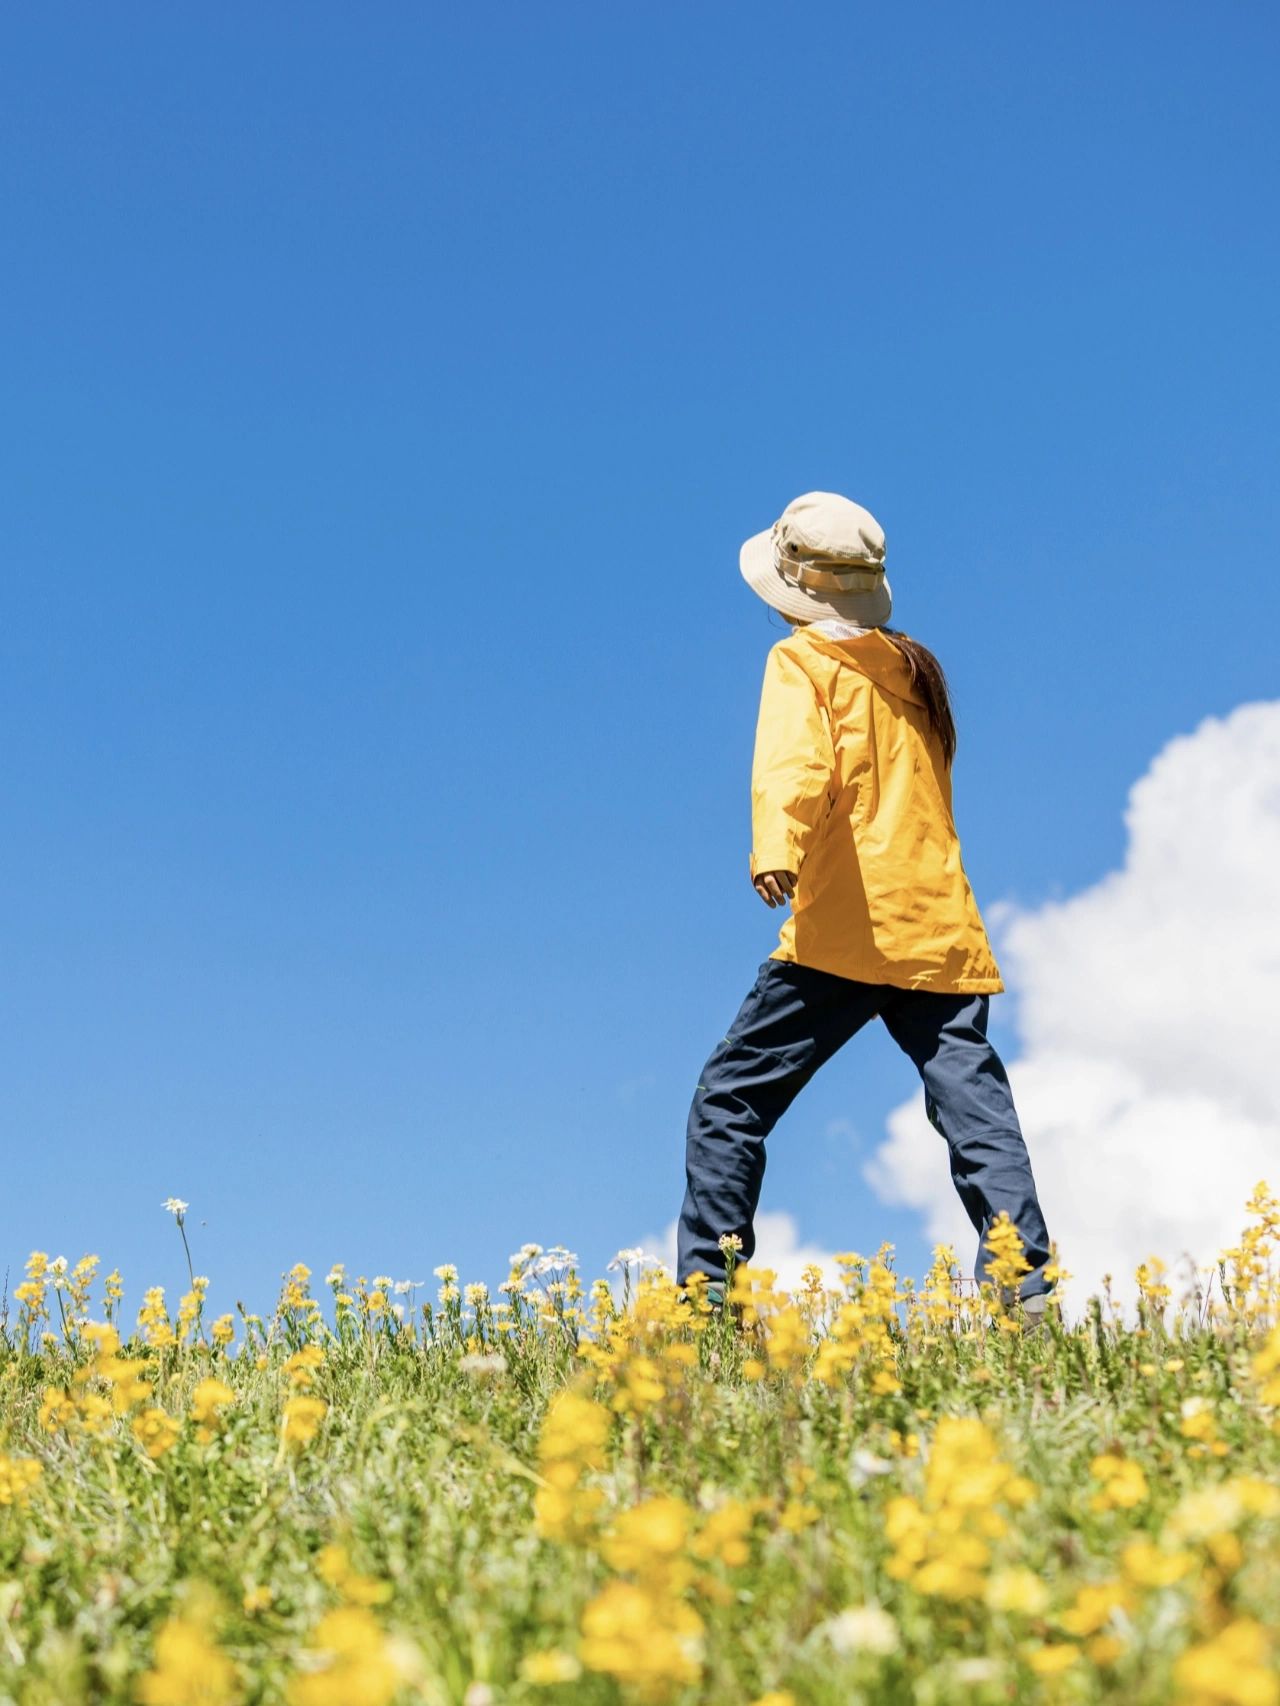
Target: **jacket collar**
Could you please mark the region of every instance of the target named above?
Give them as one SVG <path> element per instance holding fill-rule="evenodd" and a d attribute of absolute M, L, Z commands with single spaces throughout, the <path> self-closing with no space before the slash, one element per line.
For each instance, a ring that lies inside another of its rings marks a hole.
<path fill-rule="evenodd" d="M 927 704 L 920 692 L 911 685 L 910 669 L 904 657 L 880 629 L 873 628 L 853 637 L 837 640 L 824 635 L 809 624 L 796 630 L 792 638 L 798 644 L 810 646 L 859 672 L 890 694 L 922 707 Z"/>

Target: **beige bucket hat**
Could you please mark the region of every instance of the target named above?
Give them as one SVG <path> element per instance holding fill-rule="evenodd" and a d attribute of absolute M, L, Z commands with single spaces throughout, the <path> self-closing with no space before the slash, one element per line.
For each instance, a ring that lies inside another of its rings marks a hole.
<path fill-rule="evenodd" d="M 892 611 L 892 592 L 884 570 L 885 534 L 869 511 L 839 494 L 816 491 L 793 498 L 770 529 L 752 536 L 740 548 L 740 569 L 748 585 L 766 602 L 788 616 L 810 621 L 832 616 L 854 621 L 865 627 L 884 626 Z"/>

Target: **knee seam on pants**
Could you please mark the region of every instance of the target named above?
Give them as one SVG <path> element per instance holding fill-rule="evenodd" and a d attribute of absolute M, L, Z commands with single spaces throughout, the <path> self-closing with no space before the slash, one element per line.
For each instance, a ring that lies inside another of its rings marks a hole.
<path fill-rule="evenodd" d="M 777 1052 L 746 1041 L 740 1037 L 731 1036 L 724 1040 L 736 1047 L 748 1048 L 762 1059 L 774 1062 L 785 1068 L 789 1067 L 790 1063 L 786 1057 Z M 699 1081 L 698 1089 L 705 1090 L 707 1086 Z"/>

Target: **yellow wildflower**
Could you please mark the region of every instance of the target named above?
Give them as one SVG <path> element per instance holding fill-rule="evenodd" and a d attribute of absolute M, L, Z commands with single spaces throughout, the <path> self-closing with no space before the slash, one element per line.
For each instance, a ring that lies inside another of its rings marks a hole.
<path fill-rule="evenodd" d="M 778 1526 L 786 1532 L 797 1533 L 817 1522 L 821 1514 L 817 1506 L 804 1500 L 792 1499 L 784 1504 L 778 1515 Z"/>
<path fill-rule="evenodd" d="M 132 1432 L 151 1459 L 159 1459 L 175 1444 L 180 1432 L 180 1424 L 159 1407 L 149 1407 L 141 1412 L 132 1422 Z"/>
<path fill-rule="evenodd" d="M 1127 1608 L 1132 1604 L 1130 1592 L 1122 1582 L 1114 1580 L 1084 1584 L 1079 1588 L 1073 1605 L 1059 1615 L 1057 1621 L 1070 1634 L 1082 1637 L 1098 1633 L 1110 1619 L 1114 1611 Z"/>
<path fill-rule="evenodd" d="M 89 1372 L 107 1381 L 112 1388 L 111 1397 L 112 1408 L 116 1414 L 122 1415 L 151 1396 L 153 1389 L 152 1384 L 140 1377 L 140 1371 L 148 1366 L 142 1359 L 128 1359 L 112 1356 L 99 1356 Z"/>
<path fill-rule="evenodd" d="M 8 1456 L 0 1453 L 0 1506 L 25 1504 L 42 1474 L 42 1465 L 34 1459 Z"/>
<path fill-rule="evenodd" d="M 165 1304 L 163 1287 L 152 1287 L 145 1292 L 143 1306 L 138 1313 L 137 1324 L 147 1342 L 155 1347 L 163 1347 L 175 1343 L 175 1335 L 169 1320 Z"/>
<path fill-rule="evenodd" d="M 1223 1533 L 1208 1537 L 1204 1543 L 1206 1551 L 1212 1560 L 1220 1569 L 1229 1573 L 1238 1570 L 1243 1562 L 1243 1548 L 1239 1537 L 1233 1533 Z"/>
<path fill-rule="evenodd" d="M 644 1588 L 618 1579 L 610 1583 L 583 1609 L 580 1661 L 589 1669 L 611 1675 L 642 1701 L 662 1701 L 674 1687 L 695 1682 L 700 1675 L 703 1625 L 696 1613 L 681 1601 L 653 1595 Z"/>
<path fill-rule="evenodd" d="M 1175 1679 L 1188 1706 L 1274 1706 L 1280 1701 L 1280 1683 L 1271 1667 L 1271 1641 L 1265 1629 L 1252 1619 L 1240 1618 L 1227 1625 L 1217 1635 L 1184 1653 L 1175 1663 Z"/>
<path fill-rule="evenodd" d="M 391 1584 L 358 1573 L 353 1569 L 346 1548 L 339 1544 L 333 1543 L 322 1548 L 316 1559 L 317 1574 L 349 1604 L 370 1606 L 386 1602 L 392 1596 Z"/>
<path fill-rule="evenodd" d="M 1165 1282 L 1166 1264 L 1157 1256 L 1151 1256 L 1136 1269 L 1136 1279 L 1141 1304 L 1156 1315 L 1161 1315 L 1168 1304 L 1172 1295 L 1170 1286 Z"/>
<path fill-rule="evenodd" d="M 1199 1442 L 1210 1443 L 1216 1439 L 1217 1427 L 1211 1404 L 1205 1398 L 1191 1398 L 1182 1405 L 1180 1431 L 1183 1437 Z"/>
<path fill-rule="evenodd" d="M 202 1313 L 204 1300 L 209 1284 L 208 1278 L 203 1276 L 194 1276 L 193 1289 L 181 1298 L 175 1336 L 179 1342 L 184 1343 L 190 1338 L 199 1322 Z"/>
<path fill-rule="evenodd" d="M 1049 1594 L 1041 1577 L 1031 1570 L 1023 1567 L 1016 1567 L 994 1572 L 987 1585 L 984 1598 L 989 1608 L 996 1611 L 1031 1616 L 1041 1615 L 1049 1603 Z"/>
<path fill-rule="evenodd" d="M 557 1650 L 548 1650 L 525 1655 L 520 1664 L 521 1679 L 535 1686 L 548 1686 L 575 1681 L 581 1676 L 582 1665 L 573 1655 Z"/>
<path fill-rule="evenodd" d="M 52 1433 L 67 1426 L 76 1419 L 77 1411 L 76 1404 L 66 1391 L 49 1387 L 44 1390 L 38 1416 L 41 1430 Z"/>
<path fill-rule="evenodd" d="M 695 1345 L 681 1342 L 667 1345 L 662 1350 L 662 1360 L 678 1368 L 690 1368 L 698 1362 L 698 1352 Z"/>
<path fill-rule="evenodd" d="M 920 1593 L 953 1601 L 976 1597 L 983 1592 L 983 1580 L 980 1572 L 987 1560 L 986 1551 L 970 1538 L 962 1545 L 958 1543 L 952 1554 L 932 1558 L 923 1563 L 912 1579 L 912 1584 Z"/>
<path fill-rule="evenodd" d="M 707 1516 L 697 1536 L 691 1544 L 691 1549 L 697 1557 L 708 1560 L 715 1559 L 730 1567 L 739 1567 L 746 1564 L 750 1557 L 749 1537 L 752 1521 L 752 1514 L 749 1508 L 738 1500 L 730 1499 Z"/>
<path fill-rule="evenodd" d="M 287 1401 L 282 1412 L 282 1438 L 288 1445 L 301 1447 L 310 1444 L 315 1438 L 329 1407 L 325 1401 L 308 1395 L 300 1395 Z"/>
<path fill-rule="evenodd" d="M 1243 1511 L 1249 1515 L 1266 1517 L 1280 1514 L 1280 1486 L 1257 1477 L 1238 1476 L 1225 1483 L 1238 1500 Z"/>
<path fill-rule="evenodd" d="M 1066 1643 L 1049 1643 L 1030 1650 L 1026 1655 L 1029 1666 L 1038 1674 L 1044 1676 L 1057 1675 L 1069 1668 L 1077 1662 L 1079 1655 L 1078 1649 L 1074 1645 Z"/>
<path fill-rule="evenodd" d="M 115 1413 L 111 1401 L 101 1394 L 94 1392 L 85 1392 L 78 1401 L 80 1427 L 92 1438 L 102 1438 L 109 1432 Z"/>
<path fill-rule="evenodd" d="M 1093 1495 L 1090 1503 L 1093 1510 L 1104 1511 L 1115 1508 L 1131 1509 L 1146 1501 L 1149 1495 L 1148 1483 L 1141 1467 L 1137 1462 L 1109 1452 L 1095 1457 L 1090 1466 L 1091 1475 L 1102 1483 L 1101 1490 Z"/>
<path fill-rule="evenodd" d="M 22 1306 L 24 1331 L 30 1328 L 47 1316 L 46 1296 L 49 1259 L 46 1252 L 32 1251 L 26 1265 L 27 1279 L 14 1288 L 15 1300 Z"/>
<path fill-rule="evenodd" d="M 609 1410 L 570 1386 L 555 1392 L 548 1404 L 539 1433 L 537 1455 L 541 1464 L 571 1463 L 578 1469 L 603 1468 L 605 1460 L 604 1448 L 610 1432 L 611 1420 Z"/>
<path fill-rule="evenodd" d="M 319 1667 L 289 1679 L 286 1696 L 290 1706 L 388 1706 L 406 1681 L 406 1668 L 396 1644 L 390 1641 L 372 1613 L 361 1606 L 344 1606 L 327 1613 L 316 1626 L 309 1645 Z"/>
<path fill-rule="evenodd" d="M 618 1385 L 610 1407 L 620 1413 L 641 1413 L 662 1401 L 666 1394 L 666 1386 L 659 1368 L 653 1360 L 643 1355 L 636 1355 L 624 1362 L 618 1370 Z"/>
<path fill-rule="evenodd" d="M 197 1424 L 197 1437 L 201 1443 L 207 1444 L 214 1438 L 221 1418 L 219 1411 L 235 1401 L 235 1393 L 223 1382 L 215 1378 L 206 1378 L 197 1385 L 193 1393 L 191 1417 Z"/>
<path fill-rule="evenodd" d="M 1262 1382 L 1259 1398 L 1262 1403 L 1271 1406 L 1280 1406 L 1280 1325 L 1276 1325 L 1269 1333 L 1262 1349 L 1252 1358 L 1252 1370 L 1256 1378 Z"/>
<path fill-rule="evenodd" d="M 89 1293 L 100 1262 L 97 1256 L 85 1255 L 75 1264 L 68 1286 L 68 1321 L 76 1321 L 84 1316 L 89 1306 Z"/>
<path fill-rule="evenodd" d="M 911 1582 L 918 1591 L 955 1601 L 983 1595 L 992 1542 L 1002 1537 L 1008 1526 L 1000 1505 L 1021 1505 L 1034 1495 L 1034 1486 L 1000 1458 L 996 1440 L 980 1419 L 943 1417 L 938 1423 L 926 1468 L 923 1502 L 905 1494 L 888 1500 L 885 1515 L 885 1533 L 895 1551 L 886 1568 L 890 1577 Z"/>
<path fill-rule="evenodd" d="M 290 1356 L 283 1364 L 283 1371 L 295 1387 L 302 1391 L 309 1391 L 313 1385 L 315 1372 L 324 1362 L 324 1353 L 320 1345 L 308 1344 Z"/>
<path fill-rule="evenodd" d="M 1166 1587 L 1175 1583 L 1188 1573 L 1194 1563 L 1192 1555 L 1184 1551 L 1162 1549 L 1146 1539 L 1138 1539 L 1125 1545 L 1121 1553 L 1121 1561 L 1124 1574 L 1138 1586 L 1154 1588 Z"/>
<path fill-rule="evenodd" d="M 280 1309 L 302 1309 L 308 1301 L 308 1286 L 312 1271 L 301 1262 L 294 1265 L 285 1279 L 280 1301 Z"/>
<path fill-rule="evenodd" d="M 634 1574 L 644 1582 L 671 1590 L 686 1586 L 693 1572 L 684 1556 L 690 1523 L 690 1511 L 680 1499 L 668 1496 L 658 1496 L 620 1513 L 601 1545 L 602 1556 L 613 1569 Z"/>
<path fill-rule="evenodd" d="M 155 1639 L 153 1667 L 137 1682 L 137 1698 L 142 1706 L 235 1706 L 243 1697 L 232 1662 L 209 1637 L 202 1622 L 192 1617 L 176 1616 L 161 1627 Z"/>
<path fill-rule="evenodd" d="M 1105 1667 L 1114 1663 L 1125 1651 L 1125 1643 L 1119 1636 L 1112 1634 L 1099 1634 L 1086 1641 L 1084 1650 L 1091 1662 L 1098 1667 Z"/>
<path fill-rule="evenodd" d="M 120 1350 L 120 1341 L 117 1329 L 109 1323 L 84 1322 L 81 1329 L 84 1339 L 93 1346 L 97 1355 L 103 1357 L 111 1357 Z"/>
<path fill-rule="evenodd" d="M 991 1283 L 1001 1291 L 1016 1290 L 1020 1278 L 1031 1270 L 1025 1258 L 1023 1241 L 1006 1211 L 1001 1211 L 988 1229 L 984 1241 L 988 1254 L 987 1270 Z"/>
<path fill-rule="evenodd" d="M 799 1374 L 809 1354 L 811 1343 L 809 1322 L 801 1310 L 791 1304 L 785 1304 L 762 1317 L 766 1353 L 771 1367 L 784 1372 Z"/>
<path fill-rule="evenodd" d="M 582 1537 L 590 1527 L 603 1498 L 601 1490 L 580 1485 L 586 1471 L 604 1467 L 604 1450 L 610 1431 L 610 1413 L 603 1407 L 569 1387 L 556 1392 L 548 1407 L 539 1437 L 538 1455 L 544 1482 L 535 1495 L 535 1515 L 538 1532 L 545 1538 L 562 1540 Z"/>
<path fill-rule="evenodd" d="M 231 1343 L 234 1338 L 235 1330 L 234 1317 L 228 1313 L 217 1318 L 213 1323 L 211 1329 L 211 1336 L 213 1344 L 217 1347 L 224 1348 Z"/>

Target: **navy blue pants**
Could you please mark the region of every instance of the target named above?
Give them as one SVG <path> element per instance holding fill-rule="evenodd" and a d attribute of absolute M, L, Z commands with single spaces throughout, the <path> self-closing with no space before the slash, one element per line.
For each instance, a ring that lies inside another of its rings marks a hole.
<path fill-rule="evenodd" d="M 1003 1209 L 1018 1229 L 1031 1270 L 1020 1284 L 1024 1298 L 1047 1289 L 1041 1270 L 1049 1259 L 1048 1236 L 1004 1066 L 987 1036 L 989 996 L 941 994 L 856 981 L 790 962 L 766 958 L 729 1031 L 705 1065 L 689 1113 L 686 1149 L 687 1186 L 678 1229 L 678 1282 L 697 1270 L 723 1280 L 725 1263 L 718 1241 L 727 1232 L 742 1238 L 741 1261 L 750 1260 L 755 1248 L 753 1224 L 765 1168 L 765 1139 L 804 1085 L 860 1028 L 877 1015 L 922 1075 L 927 1116 L 948 1144 L 952 1180 L 980 1241 L 975 1274 L 985 1279 L 988 1254 L 983 1243 L 988 1226 Z"/>

